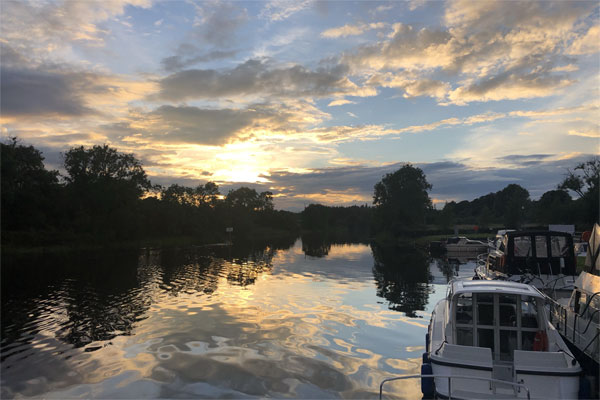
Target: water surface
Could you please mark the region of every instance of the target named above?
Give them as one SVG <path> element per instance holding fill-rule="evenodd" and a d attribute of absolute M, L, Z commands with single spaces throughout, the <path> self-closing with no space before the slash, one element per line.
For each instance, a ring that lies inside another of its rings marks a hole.
<path fill-rule="evenodd" d="M 425 333 L 433 305 L 444 295 L 447 280 L 458 272 L 471 275 L 473 268 L 429 258 L 426 253 L 413 249 L 384 249 L 363 244 L 319 244 L 298 242 L 260 249 L 236 247 L 201 247 L 38 256 L 4 257 L 2 271 L 1 398 L 24 397 L 68 398 L 251 398 L 255 397 L 322 398 L 377 398 L 380 380 L 391 376 L 419 373 Z M 419 381 L 390 385 L 388 397 L 420 398 Z"/>

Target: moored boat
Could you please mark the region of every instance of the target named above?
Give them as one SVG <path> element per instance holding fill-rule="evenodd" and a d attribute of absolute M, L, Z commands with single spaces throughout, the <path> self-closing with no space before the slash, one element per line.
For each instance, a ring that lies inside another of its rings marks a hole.
<path fill-rule="evenodd" d="M 488 248 L 488 244 L 477 240 L 472 240 L 465 237 L 451 237 L 445 240 L 444 246 L 447 253 L 473 253 L 477 254 L 480 253 L 487 252 Z"/>
<path fill-rule="evenodd" d="M 543 291 L 555 299 L 570 296 L 574 286 L 576 270 L 576 262 L 572 237 L 569 233 L 554 231 L 510 231 L 505 233 L 502 240 L 495 249 L 488 254 L 479 264 L 475 270 L 477 278 L 495 280 L 499 279 L 530 284 Z"/>
<path fill-rule="evenodd" d="M 587 378 L 590 383 L 590 391 L 598 399 L 600 392 L 599 376 L 600 364 L 600 226 L 596 223 L 593 230 L 589 237 L 587 254 L 584 269 L 577 278 L 571 296 L 567 298 L 550 299 L 548 303 L 551 321 L 562 336 L 572 347 L 575 354 L 584 368 Z"/>
<path fill-rule="evenodd" d="M 427 378 L 423 379 L 425 391 L 430 389 L 432 393 L 425 394 L 445 398 L 527 398 L 529 394 L 534 398 L 578 398 L 580 366 L 558 333 L 546 318 L 544 310 L 544 295 L 532 286 L 508 281 L 456 280 L 448 284 L 447 296 L 436 305 L 429 326 L 423 373 L 430 373 L 436 376 L 429 386 Z M 440 378 L 454 375 L 455 379 Z"/>

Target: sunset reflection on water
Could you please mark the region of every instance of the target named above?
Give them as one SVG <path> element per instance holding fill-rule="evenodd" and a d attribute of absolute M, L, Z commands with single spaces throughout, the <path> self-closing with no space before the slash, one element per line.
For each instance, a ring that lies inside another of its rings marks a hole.
<path fill-rule="evenodd" d="M 128 255 L 123 264 L 109 267 L 103 259 L 84 272 L 79 268 L 69 268 L 53 276 L 42 276 L 47 285 L 29 284 L 19 293 L 9 290 L 5 282 L 21 278 L 18 272 L 3 273 L 2 332 L 2 397 L 38 396 L 66 398 L 79 397 L 119 398 L 162 397 L 231 397 L 372 398 L 378 395 L 380 381 L 390 376 L 419 373 L 425 332 L 433 303 L 445 290 L 429 282 L 429 260 L 413 256 L 406 259 L 424 263 L 410 267 L 424 269 L 423 274 L 404 275 L 384 270 L 387 260 L 375 259 L 379 253 L 366 244 L 331 245 L 323 257 L 307 256 L 299 240 L 288 249 L 269 248 L 241 257 L 231 249 L 141 250 L 136 256 Z M 390 397 L 420 398 L 419 382 L 415 380 L 388 386 Z M 402 304 L 393 303 L 407 295 L 421 298 Z M 391 277 L 405 282 L 387 281 Z M 410 266 L 392 265 L 393 269 Z"/>

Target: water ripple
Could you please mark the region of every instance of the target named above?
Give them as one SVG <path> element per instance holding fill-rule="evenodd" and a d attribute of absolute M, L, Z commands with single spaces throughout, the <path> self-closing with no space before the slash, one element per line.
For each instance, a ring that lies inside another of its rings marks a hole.
<path fill-rule="evenodd" d="M 2 319 L 0 349 L 2 380 L 0 395 L 4 398 L 23 397 L 71 398 L 76 397 L 203 397 L 294 397 L 323 398 L 376 396 L 380 380 L 393 374 L 418 372 L 420 364 L 420 348 L 425 328 L 423 318 L 431 286 L 418 274 L 405 277 L 387 271 L 381 261 L 372 259 L 379 254 L 366 245 L 329 246 L 325 257 L 304 257 L 301 243 L 287 250 L 270 248 L 241 255 L 226 255 L 227 249 L 143 249 L 139 252 L 97 255 L 58 261 L 39 260 L 39 269 L 55 268 L 56 274 L 45 275 L 46 284 L 33 283 L 14 289 L 6 283 L 22 280 L 21 271 L 2 271 Z M 414 397 L 418 394 L 417 382 L 396 389 L 399 396 Z"/>

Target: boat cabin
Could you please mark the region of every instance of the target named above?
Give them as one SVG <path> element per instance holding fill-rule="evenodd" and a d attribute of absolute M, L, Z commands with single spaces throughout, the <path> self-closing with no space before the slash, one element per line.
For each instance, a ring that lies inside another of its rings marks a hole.
<path fill-rule="evenodd" d="M 545 311 L 545 296 L 533 286 L 517 282 L 497 280 L 456 280 L 449 283 L 447 296 L 437 304 L 433 312 L 426 344 L 433 374 L 440 377 L 434 379 L 436 395 L 443 398 L 451 397 L 464 398 L 529 398 L 529 389 L 532 396 L 538 398 L 577 398 L 579 383 L 580 367 L 554 327 L 548 322 Z M 444 379 L 446 375 L 457 379 Z M 527 393 L 522 388 L 528 388 Z"/>
<path fill-rule="evenodd" d="M 489 281 L 464 281 L 454 285 L 450 303 L 450 321 L 453 321 L 453 329 L 454 344 L 464 346 L 471 346 L 491 349 L 493 361 L 514 361 L 514 350 L 529 351 L 548 351 L 548 342 L 545 329 L 546 324 L 543 311 L 544 303 L 542 294 L 531 286 L 509 282 Z"/>
<path fill-rule="evenodd" d="M 497 249 L 488 256 L 488 265 L 490 269 L 509 275 L 517 275 L 527 272 L 537 275 L 576 275 L 576 261 L 572 236 L 566 232 L 548 231 L 513 231 L 505 234 Z"/>

